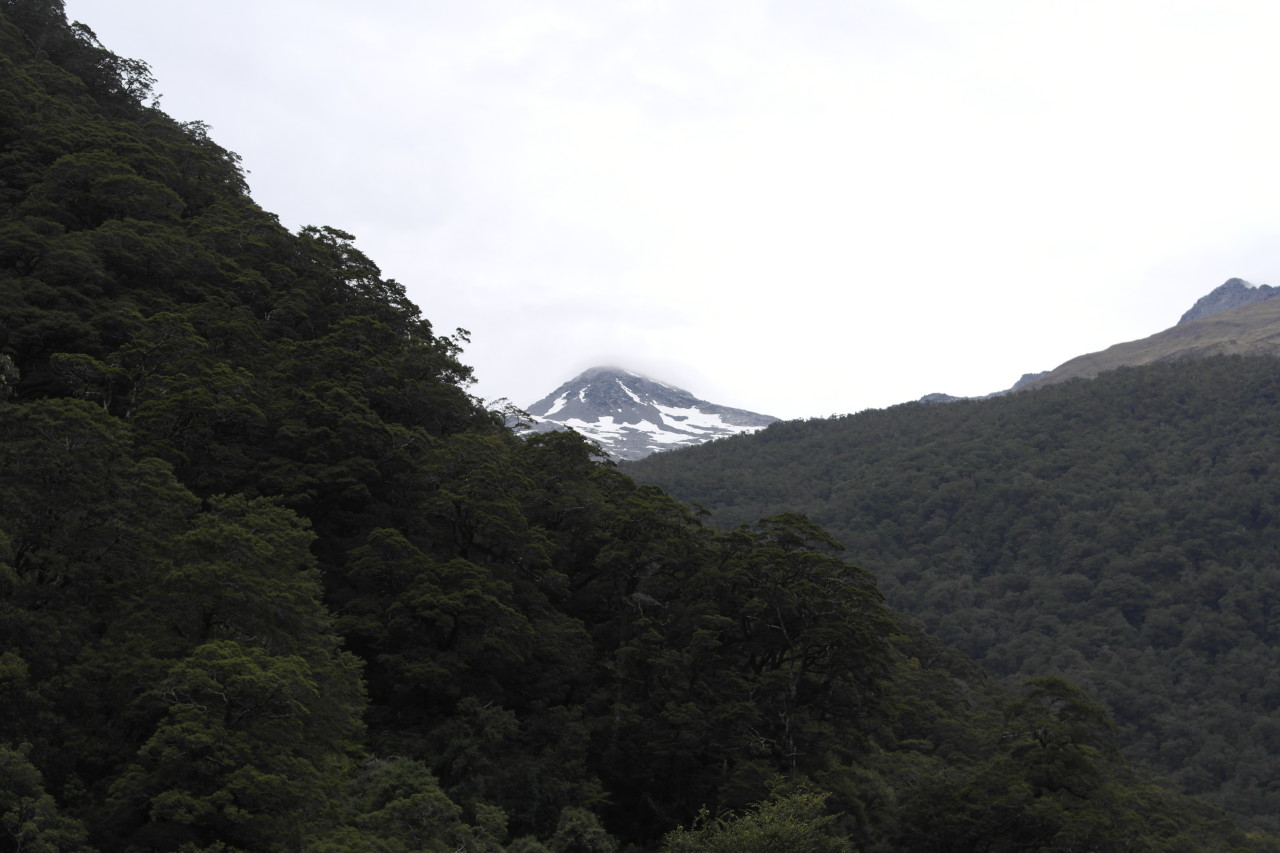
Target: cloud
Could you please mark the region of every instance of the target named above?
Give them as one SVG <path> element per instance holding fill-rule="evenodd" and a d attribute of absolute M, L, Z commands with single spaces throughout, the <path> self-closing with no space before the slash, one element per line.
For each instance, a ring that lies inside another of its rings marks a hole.
<path fill-rule="evenodd" d="M 1155 332 L 1232 274 L 1274 280 L 1267 251 L 1280 221 L 1280 172 L 1269 146 L 1280 58 L 1269 43 L 1280 11 L 1257 3 L 1194 4 L 1120 0 L 1053 5 L 1003 1 L 882 0 L 846 5 L 804 0 L 656 0 L 444 3 L 228 2 L 209 7 L 116 0 L 109 10 L 70 0 L 69 13 L 86 18 L 110 48 L 152 62 L 172 115 L 210 121 L 216 140 L 245 156 L 256 198 L 290 225 L 332 224 L 356 234 L 360 247 L 406 287 L 439 329 L 470 328 L 480 396 L 534 401 L 583 368 L 607 360 L 675 382 L 716 401 L 792 418 L 888 404 L 932 391 L 984 394 L 1083 352 Z"/>

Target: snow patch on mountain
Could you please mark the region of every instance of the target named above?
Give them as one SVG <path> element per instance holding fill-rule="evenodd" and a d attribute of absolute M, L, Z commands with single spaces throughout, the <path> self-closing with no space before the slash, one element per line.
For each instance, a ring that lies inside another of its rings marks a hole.
<path fill-rule="evenodd" d="M 529 407 L 527 411 L 533 418 L 532 430 L 544 431 L 571 428 L 597 442 L 613 458 L 621 460 L 638 459 L 660 450 L 699 444 L 716 438 L 759 430 L 778 419 L 770 416 L 713 404 L 695 397 L 683 389 L 617 367 L 597 367 L 584 372 Z"/>

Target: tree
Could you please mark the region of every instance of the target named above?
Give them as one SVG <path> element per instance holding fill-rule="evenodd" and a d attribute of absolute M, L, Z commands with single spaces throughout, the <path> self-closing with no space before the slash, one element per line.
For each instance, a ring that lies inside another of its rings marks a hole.
<path fill-rule="evenodd" d="M 335 718 L 323 713 L 325 686 L 301 656 L 272 654 L 263 649 L 232 640 L 210 640 L 173 664 L 154 692 L 169 710 L 140 750 L 136 761 L 111 788 L 114 800 L 131 811 L 141 802 L 146 819 L 132 831 L 133 842 L 166 847 L 192 843 L 205 847 L 219 843 L 246 849 L 297 850 L 305 828 L 333 821 L 333 801 L 344 778 L 357 724 L 351 717 Z"/>
<path fill-rule="evenodd" d="M 826 813 L 825 805 L 828 794 L 799 787 L 787 792 L 778 784 L 768 799 L 753 805 L 741 813 L 728 813 L 713 818 L 704 808 L 692 828 L 678 827 L 664 837 L 662 853 L 821 853 L 852 853 L 853 848 L 847 839 L 837 834 L 834 825 L 837 816 Z"/>
<path fill-rule="evenodd" d="M 15 747 L 0 742 L 0 804 L 0 850 L 11 853 L 88 853 L 91 849 L 86 843 L 87 833 L 79 821 L 61 814 L 56 802 L 44 789 L 42 776 L 27 758 L 31 745 Z"/>

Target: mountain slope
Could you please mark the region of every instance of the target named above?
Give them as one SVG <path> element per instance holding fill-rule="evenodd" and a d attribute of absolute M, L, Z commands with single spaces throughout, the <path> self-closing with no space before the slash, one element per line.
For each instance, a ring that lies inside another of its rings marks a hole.
<path fill-rule="evenodd" d="M 1280 355 L 1280 301 L 1270 287 L 1248 288 L 1240 279 L 1232 279 L 1196 303 L 1174 327 L 1139 340 L 1117 344 L 1105 350 L 1073 358 L 1023 388 L 1031 390 L 1075 378 L 1089 378 L 1121 366 L 1150 364 L 1163 361 L 1200 358 L 1217 355 Z"/>
<path fill-rule="evenodd" d="M 876 577 L 891 605 L 917 615 L 928 630 L 1013 682 L 1044 671 L 1070 677 L 1107 702 L 1120 724 L 1125 753 L 1233 812 L 1247 827 L 1280 828 L 1280 792 L 1266 780 L 1280 778 L 1280 679 L 1274 663 L 1280 653 L 1280 523 L 1280 371 L 1274 358 L 1228 356 L 1116 369 L 1086 382 L 1065 382 L 1030 393 L 943 405 L 910 404 L 840 418 L 776 424 L 758 434 L 653 457 L 624 467 L 627 473 L 711 510 L 714 523 L 730 528 L 745 519 L 783 511 L 804 512 L 830 530 Z M 1186 324 L 1188 330 L 1275 308 L 1273 300 Z"/>
<path fill-rule="evenodd" d="M 709 403 L 680 388 L 616 367 L 595 367 L 583 372 L 528 408 L 527 412 L 536 418 L 535 431 L 571 428 L 596 441 L 615 459 L 635 461 L 657 451 L 699 444 L 713 439 L 755 431 L 777 421 L 775 417 Z"/>
<path fill-rule="evenodd" d="M 918 402 L 947 403 L 962 399 L 987 399 L 1019 391 L 1043 387 L 1073 378 L 1088 378 L 1120 366 L 1145 364 L 1168 360 L 1229 354 L 1252 355 L 1280 355 L 1280 341 L 1275 325 L 1280 316 L 1280 305 L 1258 306 L 1280 294 L 1280 289 L 1265 285 L 1257 286 L 1238 278 L 1232 278 L 1199 299 L 1182 316 L 1174 327 L 1143 339 L 1114 345 L 1103 351 L 1078 356 L 1051 370 L 1025 375 L 1010 388 L 978 397 L 958 397 L 943 393 L 928 394 L 920 398 Z M 1194 325 L 1211 316 L 1215 322 Z"/>
<path fill-rule="evenodd" d="M 1232 278 L 1198 300 L 1179 320 L 1179 324 L 1191 322 L 1217 313 L 1273 298 L 1280 293 L 1280 289 L 1266 285 L 1256 286 L 1240 278 Z"/>

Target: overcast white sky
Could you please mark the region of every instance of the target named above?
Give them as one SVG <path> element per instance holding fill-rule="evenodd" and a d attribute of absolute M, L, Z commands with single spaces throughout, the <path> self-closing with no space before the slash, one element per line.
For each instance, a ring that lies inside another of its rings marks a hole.
<path fill-rule="evenodd" d="M 358 246 L 405 287 L 440 333 L 470 329 L 464 360 L 478 373 L 472 393 L 527 406 L 588 366 L 613 363 L 683 387 L 705 399 L 790 419 L 887 406 L 936 391 L 972 396 L 1008 387 L 1022 374 L 1169 327 L 1199 297 L 1231 276 L 1280 285 L 1280 48 L 1280 4 L 1271 2 L 959 0 L 262 0 L 66 0 L 67 15 L 90 26 L 109 49 L 152 65 L 165 111 L 179 120 L 206 120 L 217 142 L 243 156 L 254 198 L 291 228 L 328 224 L 356 234 Z"/>

